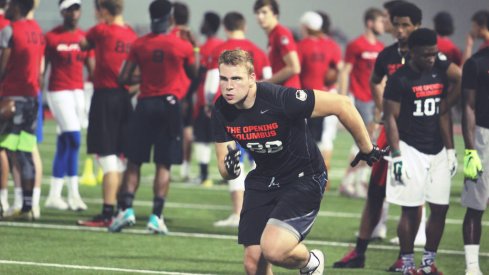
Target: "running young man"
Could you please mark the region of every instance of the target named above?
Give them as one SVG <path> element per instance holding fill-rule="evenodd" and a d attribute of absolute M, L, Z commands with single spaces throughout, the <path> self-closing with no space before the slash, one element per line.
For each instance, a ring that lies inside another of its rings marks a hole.
<path fill-rule="evenodd" d="M 2 50 L 0 58 L 0 78 L 2 82 L 0 86 L 0 96 L 10 98 L 15 101 L 15 113 L 7 129 L 7 133 L 0 137 L 0 147 L 6 149 L 9 156 L 9 161 L 20 173 L 20 179 L 23 196 L 23 204 L 20 212 L 13 213 L 12 218 L 20 217 L 31 220 L 34 218 L 33 208 L 33 193 L 36 171 L 33 158 L 33 151 L 36 145 L 36 131 L 38 104 L 38 96 L 40 89 L 40 75 L 45 46 L 45 42 L 42 31 L 36 21 L 27 19 L 27 15 L 34 7 L 34 0 L 11 0 L 6 13 L 7 18 L 11 20 L 11 24 L 2 30 L 2 41 L 0 46 Z"/>
<path fill-rule="evenodd" d="M 480 241 L 482 230 L 481 222 L 483 214 L 486 208 L 489 197 L 489 81 L 489 47 L 485 47 L 480 50 L 473 56 L 465 62 L 463 70 L 462 85 L 462 96 L 463 108 L 462 127 L 465 145 L 464 170 L 465 181 L 462 193 L 462 205 L 467 208 L 463 225 L 463 234 L 466 263 L 466 275 L 482 275 L 479 265 L 479 253 Z M 489 29 L 489 15 L 486 28 Z"/>
<path fill-rule="evenodd" d="M 115 205 L 118 191 L 125 165 L 122 155 L 126 137 L 127 125 L 132 108 L 128 91 L 117 82 L 118 75 L 124 61 L 127 57 L 131 44 L 138 37 L 132 28 L 125 24 L 122 15 L 124 5 L 123 0 L 105 0 L 100 2 L 100 15 L 104 18 L 104 22 L 98 24 L 90 29 L 87 33 L 86 40 L 81 42 L 82 49 L 89 50 L 94 48 L 96 62 L 93 79 L 94 91 L 90 106 L 88 131 L 87 132 L 87 153 L 98 155 L 98 161 L 103 171 L 103 200 L 102 213 L 89 220 L 80 220 L 77 224 L 92 227 L 105 227 L 109 226 L 115 211 Z"/>
<path fill-rule="evenodd" d="M 75 210 L 86 210 L 87 207 L 81 198 L 78 189 L 78 162 L 81 139 L 81 131 L 85 108 L 83 85 L 83 68 L 85 63 L 88 70 L 93 70 L 88 65 L 87 52 L 80 51 L 79 42 L 85 38 L 85 33 L 77 27 L 81 14 L 81 0 L 62 0 L 59 7 L 64 20 L 62 25 L 55 28 L 46 34 L 46 66 L 51 65 L 47 98 L 50 107 L 60 131 L 57 138 L 56 152 L 54 157 L 50 192 L 45 204 L 46 207 L 64 210 L 68 209 Z M 65 176 L 67 176 L 68 204 L 63 200 L 61 196 Z"/>
<path fill-rule="evenodd" d="M 448 150 L 453 149 L 453 134 L 449 106 L 447 102 L 448 79 L 446 74 L 447 64 L 436 63 L 438 53 L 436 32 L 428 29 L 418 29 L 411 34 L 408 41 L 411 58 L 409 62 L 390 77 L 385 89 L 383 107 L 387 140 L 392 149 L 386 191 L 386 201 L 402 206 L 402 212 L 398 227 L 398 233 L 404 274 L 440 274 L 435 265 L 436 253 L 444 230 L 445 220 L 449 202 L 451 181 L 450 176 L 455 174 L 456 170 Z M 426 227 L 426 243 L 421 265 L 417 271 L 414 261 L 414 240 L 420 223 L 419 208 L 423 206 L 427 201 L 431 211 Z"/>
<path fill-rule="evenodd" d="M 301 71 L 300 63 L 297 51 L 297 47 L 290 31 L 279 23 L 278 19 L 279 13 L 279 6 L 276 0 L 257 0 L 254 5 L 253 10 L 257 17 L 258 22 L 261 27 L 267 34 L 269 39 L 268 46 L 268 52 L 273 74 L 271 78 L 267 79 L 268 82 L 279 84 L 288 87 L 297 88 L 301 87 L 299 75 Z"/>
<path fill-rule="evenodd" d="M 386 154 L 372 144 L 360 116 L 347 97 L 316 90 L 298 90 L 264 82 L 257 83 L 251 56 L 248 52 L 241 50 L 231 50 L 222 53 L 219 60 L 220 86 L 223 94 L 217 99 L 211 118 L 214 133 L 219 171 L 224 179 L 232 179 L 238 177 L 241 171 L 239 164 L 240 153 L 236 148 L 236 141 L 254 156 L 257 167 L 247 175 L 245 194 L 239 229 L 238 242 L 244 245 L 244 267 L 247 274 L 264 274 L 271 273 L 272 264 L 291 269 L 300 269 L 301 274 L 322 274 L 324 269 L 324 256 L 320 250 L 309 251 L 302 242 L 309 232 L 318 212 L 327 181 L 326 169 L 319 150 L 311 136 L 306 123 L 305 118 L 332 115 L 337 115 L 342 123 L 351 132 L 361 151 L 356 160 L 366 160 L 370 165 Z"/>
<path fill-rule="evenodd" d="M 120 232 L 123 227 L 135 224 L 135 216 L 133 208 L 133 201 L 140 182 L 140 170 L 142 163 L 149 162 L 151 150 L 154 147 L 153 158 L 156 168 L 153 189 L 154 194 L 153 209 L 147 224 L 147 229 L 152 233 L 167 234 L 168 230 L 162 215 L 166 197 L 170 184 L 170 165 L 182 162 L 182 141 L 183 129 L 180 103 L 187 91 L 187 87 L 181 81 L 182 75 L 186 75 L 191 79 L 195 77 L 197 72 L 193 47 L 190 43 L 181 39 L 175 39 L 175 35 L 167 35 L 172 19 L 172 4 L 166 0 L 155 0 L 150 5 L 151 33 L 135 41 L 119 76 L 119 84 L 124 85 L 132 85 L 140 83 L 140 92 L 136 109 L 129 123 L 127 135 L 128 141 L 126 152 L 128 162 L 118 197 L 118 204 L 121 209 L 109 227 L 110 232 Z M 134 75 L 137 67 L 140 71 L 140 77 Z"/>

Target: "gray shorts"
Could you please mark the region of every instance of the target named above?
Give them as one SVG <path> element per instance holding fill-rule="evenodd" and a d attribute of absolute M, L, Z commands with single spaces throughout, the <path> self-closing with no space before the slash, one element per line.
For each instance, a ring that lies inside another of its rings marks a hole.
<path fill-rule="evenodd" d="M 468 207 L 476 210 L 485 211 L 489 197 L 489 129 L 477 126 L 476 125 L 475 134 L 475 147 L 481 160 L 483 172 L 476 182 L 475 181 L 467 180 L 464 181 L 464 186 L 461 199 L 463 207 Z"/>
<path fill-rule="evenodd" d="M 374 120 L 375 108 L 375 102 L 372 100 L 366 102 L 359 100 L 355 98 L 355 106 L 360 114 L 366 126 L 367 125 L 371 124 Z"/>

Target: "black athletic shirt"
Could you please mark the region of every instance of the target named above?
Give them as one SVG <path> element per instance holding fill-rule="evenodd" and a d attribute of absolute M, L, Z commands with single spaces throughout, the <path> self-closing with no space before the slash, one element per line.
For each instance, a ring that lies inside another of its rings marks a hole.
<path fill-rule="evenodd" d="M 374 72 L 377 76 L 381 78 L 385 76 L 389 77 L 397 71 L 401 67 L 405 64 L 407 64 L 410 59 L 410 55 L 406 52 L 401 54 L 399 51 L 399 43 L 395 43 L 385 48 L 385 49 L 380 52 L 377 58 L 375 63 Z M 436 60 L 437 66 L 445 67 L 445 71 L 450 64 L 445 55 L 440 52 Z M 404 64 L 401 62 L 404 56 Z"/>
<path fill-rule="evenodd" d="M 310 175 L 325 171 L 324 161 L 316 144 L 306 124 L 306 118 L 310 117 L 314 108 L 315 98 L 312 90 L 298 90 L 268 83 L 257 83 L 257 90 L 255 104 L 249 109 L 238 109 L 228 104 L 222 96 L 217 99 L 212 115 L 212 123 L 213 135 L 215 142 L 225 142 L 235 140 L 254 157 L 257 167 L 248 174 L 245 183 L 247 189 L 268 190 L 278 188 L 291 182 L 298 182 L 294 180 L 305 175 Z"/>
<path fill-rule="evenodd" d="M 475 107 L 476 125 L 486 128 L 489 128 L 489 46 L 480 50 L 465 62 L 463 69 L 462 84 L 462 89 L 471 89 L 476 90 L 476 100 Z"/>
<path fill-rule="evenodd" d="M 437 62 L 431 71 L 418 72 L 414 71 L 409 64 L 400 68 L 388 79 L 383 98 L 401 103 L 400 113 L 397 122 L 400 140 L 405 142 L 419 151 L 426 154 L 436 154 L 441 151 L 444 146 L 441 136 L 441 132 L 439 124 L 439 113 L 441 100 L 446 97 L 448 85 L 448 81 L 446 71 L 446 67 Z"/>

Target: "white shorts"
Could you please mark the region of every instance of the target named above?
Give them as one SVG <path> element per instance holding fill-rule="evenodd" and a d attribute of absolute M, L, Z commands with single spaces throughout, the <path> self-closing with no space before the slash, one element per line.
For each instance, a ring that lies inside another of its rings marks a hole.
<path fill-rule="evenodd" d="M 476 126 L 475 133 L 475 147 L 481 160 L 482 164 L 483 173 L 481 174 L 476 182 L 471 180 L 465 180 L 461 199 L 463 207 L 468 207 L 477 210 L 483 211 L 487 208 L 487 204 L 489 197 L 489 129 L 481 127 Z"/>
<path fill-rule="evenodd" d="M 68 90 L 52 92 L 47 92 L 47 99 L 50 109 L 53 114 L 59 128 L 59 132 L 67 132 L 80 131 L 84 122 L 86 118 L 85 111 L 85 103 L 84 92 L 80 89 L 75 90 Z"/>
<path fill-rule="evenodd" d="M 445 148 L 435 155 L 424 154 L 413 147 L 408 145 L 404 141 L 399 142 L 403 164 L 409 177 L 405 179 L 403 184 L 391 177 L 393 166 L 391 162 L 389 166 L 386 185 L 386 199 L 388 202 L 403 206 L 412 207 L 424 205 L 425 201 L 430 203 L 442 205 L 448 205 L 449 203 L 451 180 L 448 164 L 447 152 Z"/>

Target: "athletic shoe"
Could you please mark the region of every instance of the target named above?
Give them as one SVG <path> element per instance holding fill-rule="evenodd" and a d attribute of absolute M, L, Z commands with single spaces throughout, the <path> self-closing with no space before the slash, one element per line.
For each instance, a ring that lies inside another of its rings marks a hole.
<path fill-rule="evenodd" d="M 149 218 L 147 225 L 147 230 L 151 233 L 156 234 L 160 234 L 164 235 L 168 234 L 169 231 L 164 221 L 163 217 L 159 218 L 156 215 L 152 214 Z"/>
<path fill-rule="evenodd" d="M 67 203 L 60 197 L 48 197 L 45 203 L 45 207 L 48 208 L 60 210 L 68 210 L 69 207 Z"/>
<path fill-rule="evenodd" d="M 303 272 L 301 269 L 299 273 L 301 275 L 322 275 L 324 271 L 324 255 L 322 251 L 315 249 L 310 251 L 312 252 L 311 253 L 315 255 L 318 259 L 319 260 L 319 264 L 314 270 L 306 272 Z"/>
<path fill-rule="evenodd" d="M 90 219 L 92 220 L 79 220 L 77 221 L 77 225 L 89 227 L 107 227 L 111 224 L 112 220 L 112 217 L 108 218 L 104 216 L 101 214 L 100 214 Z"/>
<path fill-rule="evenodd" d="M 109 232 L 119 232 L 125 227 L 131 226 L 135 224 L 136 222 L 135 216 L 134 212 L 132 208 L 128 208 L 125 210 L 120 210 L 116 217 L 112 220 L 112 222 L 108 228 Z"/>
<path fill-rule="evenodd" d="M 77 211 L 82 211 L 87 210 L 87 206 L 83 201 L 80 196 L 75 196 L 71 197 L 68 197 L 68 205 L 70 210 Z"/>
<path fill-rule="evenodd" d="M 214 224 L 214 226 L 219 227 L 237 227 L 239 226 L 240 216 L 236 214 L 231 214 L 229 217 L 223 220 L 216 221 Z"/>
<path fill-rule="evenodd" d="M 40 207 L 38 206 L 34 206 L 36 207 L 32 207 L 32 210 L 33 218 L 36 220 L 40 219 L 41 214 Z"/>
<path fill-rule="evenodd" d="M 470 270 L 466 270 L 466 271 L 465 275 L 483 275 L 483 274 L 480 269 L 472 269 Z"/>
<path fill-rule="evenodd" d="M 213 185 L 213 181 L 211 179 L 207 179 L 207 180 L 202 181 L 201 185 L 204 187 L 212 187 Z"/>
<path fill-rule="evenodd" d="M 9 216 L 14 216 L 19 215 L 20 211 L 21 213 L 21 208 L 16 208 L 13 206 L 12 206 L 6 210 L 3 214 L 3 217 L 6 218 L 11 217 Z"/>
<path fill-rule="evenodd" d="M 350 251 L 341 259 L 342 260 L 336 262 L 333 264 L 333 268 L 364 268 L 365 262 L 365 255 L 359 255 L 354 249 Z"/>
<path fill-rule="evenodd" d="M 7 220 L 26 221 L 33 221 L 35 220 L 34 215 L 32 210 L 31 210 L 23 212 L 24 211 L 16 211 L 12 212 L 10 216 L 6 216 L 5 219 Z"/>
<path fill-rule="evenodd" d="M 402 274 L 405 275 L 417 275 L 419 274 L 415 267 L 416 266 L 411 266 L 413 267 L 410 267 L 403 269 Z"/>
<path fill-rule="evenodd" d="M 398 258 L 387 270 L 387 271 L 392 272 L 403 272 L 403 262 L 401 258 Z"/>
<path fill-rule="evenodd" d="M 4 213 L 10 208 L 10 206 L 7 200 L 3 201 L 0 201 L 0 208 L 3 214 Z"/>
<path fill-rule="evenodd" d="M 443 273 L 437 269 L 436 265 L 433 262 L 433 264 L 425 266 L 420 266 L 417 271 L 417 274 L 420 275 L 443 275 Z"/>

